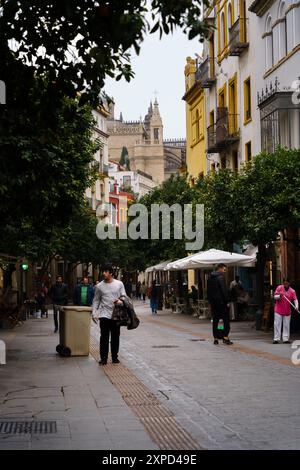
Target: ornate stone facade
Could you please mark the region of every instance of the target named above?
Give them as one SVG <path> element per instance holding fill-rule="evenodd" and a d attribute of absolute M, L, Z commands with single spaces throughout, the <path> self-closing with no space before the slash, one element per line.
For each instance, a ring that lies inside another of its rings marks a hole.
<path fill-rule="evenodd" d="M 185 156 L 185 141 L 182 140 L 164 141 L 163 136 L 163 123 L 160 114 L 158 103 L 156 99 L 153 105 L 151 102 L 144 120 L 134 121 L 124 121 L 121 113 L 119 120 L 114 118 L 114 106 L 111 106 L 111 114 L 108 122 L 109 146 L 109 160 L 118 163 L 120 160 L 123 147 L 127 149 L 130 162 L 130 169 L 133 171 L 141 171 L 151 175 L 155 183 L 159 184 L 169 177 L 174 173 L 179 173 Z"/>

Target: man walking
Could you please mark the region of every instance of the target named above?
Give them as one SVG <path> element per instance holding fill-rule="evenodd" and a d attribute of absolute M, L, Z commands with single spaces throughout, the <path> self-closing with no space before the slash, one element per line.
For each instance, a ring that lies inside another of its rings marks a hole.
<path fill-rule="evenodd" d="M 153 280 L 152 282 L 152 286 L 150 292 L 150 305 L 153 316 L 157 314 L 158 302 L 158 292 L 156 284 L 156 280 Z"/>
<path fill-rule="evenodd" d="M 118 358 L 119 347 L 120 327 L 117 323 L 111 319 L 114 307 L 114 305 L 122 305 L 123 301 L 119 300 L 120 296 L 126 296 L 125 288 L 122 282 L 113 278 L 113 268 L 111 264 L 106 264 L 103 268 L 103 274 L 104 280 L 98 283 L 95 287 L 92 317 L 94 321 L 100 318 L 100 358 L 99 365 L 107 365 L 109 346 L 109 338 L 111 335 L 111 348 L 112 362 L 116 364 L 120 362 Z"/>
<path fill-rule="evenodd" d="M 229 307 L 229 293 L 226 284 L 224 274 L 226 273 L 227 269 L 226 265 L 221 263 L 217 267 L 216 271 L 212 273 L 207 283 L 207 294 L 208 300 L 211 306 L 213 322 L 213 328 L 214 344 L 217 345 L 219 344 L 218 339 L 218 326 L 219 320 L 223 320 L 224 324 L 224 330 L 223 343 L 227 345 L 231 345 L 233 344 L 230 340 L 228 335 L 230 330 Z"/>
<path fill-rule="evenodd" d="M 60 311 L 61 307 L 67 305 L 68 301 L 68 290 L 67 286 L 64 282 L 63 284 L 63 280 L 62 276 L 58 275 L 56 278 L 56 283 L 51 287 L 50 292 L 49 294 L 52 299 L 54 316 L 54 322 L 55 328 L 54 332 L 55 334 L 58 330 L 58 312 Z"/>
<path fill-rule="evenodd" d="M 291 303 L 293 303 L 296 310 L 298 311 L 299 305 L 295 290 L 291 288 L 289 280 L 285 279 L 282 285 L 279 285 L 276 289 L 274 296 L 275 301 L 274 316 L 274 337 L 273 344 L 279 344 L 282 335 L 283 343 L 290 344 L 290 331 L 291 309 Z M 282 330 L 282 325 L 283 327 L 283 333 Z"/>
<path fill-rule="evenodd" d="M 94 293 L 93 285 L 89 284 L 89 280 L 88 277 L 84 277 L 81 282 L 81 283 L 76 286 L 74 293 L 74 304 L 80 306 L 91 306 L 93 301 Z"/>

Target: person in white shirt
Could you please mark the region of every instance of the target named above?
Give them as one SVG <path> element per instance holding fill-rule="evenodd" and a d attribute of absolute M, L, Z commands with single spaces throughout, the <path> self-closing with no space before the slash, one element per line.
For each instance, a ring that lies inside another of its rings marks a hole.
<path fill-rule="evenodd" d="M 104 280 L 98 283 L 95 287 L 92 316 L 94 321 L 100 320 L 100 358 L 99 365 L 107 365 L 109 349 L 109 339 L 111 336 L 111 348 L 112 362 L 116 364 L 120 362 L 118 358 L 119 347 L 120 327 L 116 322 L 111 319 L 114 307 L 114 305 L 122 305 L 122 301 L 118 298 L 123 295 L 127 296 L 122 282 L 113 278 L 113 266 L 110 264 L 106 264 L 103 268 L 103 276 Z"/>

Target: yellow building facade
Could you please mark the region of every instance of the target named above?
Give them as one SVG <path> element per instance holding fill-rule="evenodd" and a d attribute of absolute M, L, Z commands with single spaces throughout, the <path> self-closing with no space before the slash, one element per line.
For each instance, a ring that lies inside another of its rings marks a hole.
<path fill-rule="evenodd" d="M 187 138 L 186 157 L 187 172 L 194 181 L 200 176 L 205 174 L 206 164 L 206 139 L 205 98 L 205 94 L 204 90 L 200 84 L 196 79 L 196 74 L 197 68 L 195 59 L 188 57 L 185 69 L 185 80 L 186 92 L 183 99 L 186 103 L 186 134 Z"/>

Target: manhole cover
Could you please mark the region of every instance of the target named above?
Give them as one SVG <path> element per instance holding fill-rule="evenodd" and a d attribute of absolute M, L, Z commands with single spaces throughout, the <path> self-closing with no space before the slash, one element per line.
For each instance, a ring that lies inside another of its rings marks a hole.
<path fill-rule="evenodd" d="M 0 421 L 0 434 L 28 434 L 26 433 L 34 434 L 52 434 L 57 432 L 56 421 L 38 421 L 30 422 L 20 421 L 12 422 L 4 421 Z"/>
<path fill-rule="evenodd" d="M 174 345 L 155 345 L 157 346 L 152 346 L 152 348 L 178 348 L 178 346 Z"/>
<path fill-rule="evenodd" d="M 189 341 L 196 342 L 200 342 L 198 341 L 202 342 L 200 341 L 205 341 L 205 339 L 189 339 Z"/>

